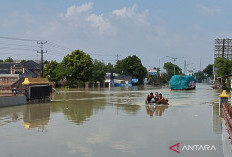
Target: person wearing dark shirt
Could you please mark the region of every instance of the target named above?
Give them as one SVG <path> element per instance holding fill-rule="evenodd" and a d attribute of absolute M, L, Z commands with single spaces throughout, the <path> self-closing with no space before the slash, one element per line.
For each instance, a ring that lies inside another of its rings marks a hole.
<path fill-rule="evenodd" d="M 145 102 L 146 104 L 155 102 L 152 100 L 154 97 L 153 93 L 152 92 L 148 95 L 147 96 Z"/>

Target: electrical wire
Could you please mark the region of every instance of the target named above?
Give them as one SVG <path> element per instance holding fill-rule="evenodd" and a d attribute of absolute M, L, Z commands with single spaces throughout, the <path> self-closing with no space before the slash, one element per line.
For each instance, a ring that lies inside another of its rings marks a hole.
<path fill-rule="evenodd" d="M 39 41 L 43 41 L 42 40 L 30 39 L 20 38 L 12 37 L 0 36 L 0 39 L 15 40 L 24 41 L 37 41 L 35 42 Z"/>

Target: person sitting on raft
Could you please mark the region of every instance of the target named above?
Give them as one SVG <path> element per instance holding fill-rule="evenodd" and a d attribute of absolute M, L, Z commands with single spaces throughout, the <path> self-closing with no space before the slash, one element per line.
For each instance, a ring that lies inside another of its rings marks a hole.
<path fill-rule="evenodd" d="M 157 91 L 156 93 L 155 91 L 154 102 L 157 103 L 159 99 L 159 95 Z"/>
<path fill-rule="evenodd" d="M 147 96 L 145 102 L 146 104 L 150 103 L 154 103 L 154 101 L 152 100 L 154 97 L 152 92 L 148 95 Z"/>
<path fill-rule="evenodd" d="M 168 103 L 168 101 L 163 97 L 162 96 L 161 92 L 159 95 L 159 101 L 158 99 L 157 104 L 162 104 L 167 105 Z"/>

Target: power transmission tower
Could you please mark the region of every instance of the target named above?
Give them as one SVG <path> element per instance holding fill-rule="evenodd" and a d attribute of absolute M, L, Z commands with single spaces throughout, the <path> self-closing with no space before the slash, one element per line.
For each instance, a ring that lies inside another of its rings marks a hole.
<path fill-rule="evenodd" d="M 43 77 L 44 66 L 43 55 L 45 53 L 46 53 L 48 52 L 43 50 L 43 45 L 47 43 L 47 41 L 43 42 L 44 41 L 37 41 L 37 44 L 41 44 L 40 45 L 41 50 L 36 52 L 41 54 L 41 77 Z"/>

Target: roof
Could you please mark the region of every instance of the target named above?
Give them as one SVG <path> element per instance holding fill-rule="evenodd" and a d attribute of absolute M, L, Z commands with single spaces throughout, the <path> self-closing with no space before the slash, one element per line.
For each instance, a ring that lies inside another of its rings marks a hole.
<path fill-rule="evenodd" d="M 40 64 L 37 63 L 31 60 L 30 60 L 28 61 L 27 61 L 23 63 L 22 64 L 25 69 L 34 70 L 41 70 L 41 68 Z"/>
<path fill-rule="evenodd" d="M 0 74 L 10 74 L 10 70 L 12 65 L 14 64 L 12 63 L 0 63 Z"/>
<path fill-rule="evenodd" d="M 25 69 L 25 76 L 36 77 L 38 77 L 38 74 L 35 73 L 28 69 Z"/>
<path fill-rule="evenodd" d="M 0 74 L 10 74 L 11 72 L 11 66 L 14 66 L 15 64 L 15 68 L 17 67 L 21 67 L 21 64 L 25 70 L 25 74 L 30 76 L 31 77 L 38 77 L 38 74 L 34 73 L 33 70 L 41 70 L 41 68 L 40 64 L 36 63 L 35 61 L 29 60 L 30 61 L 26 61 L 23 63 L 0 63 Z"/>
<path fill-rule="evenodd" d="M 25 78 L 24 82 L 21 84 L 26 85 L 46 85 L 50 84 L 50 83 L 47 78 Z"/>

